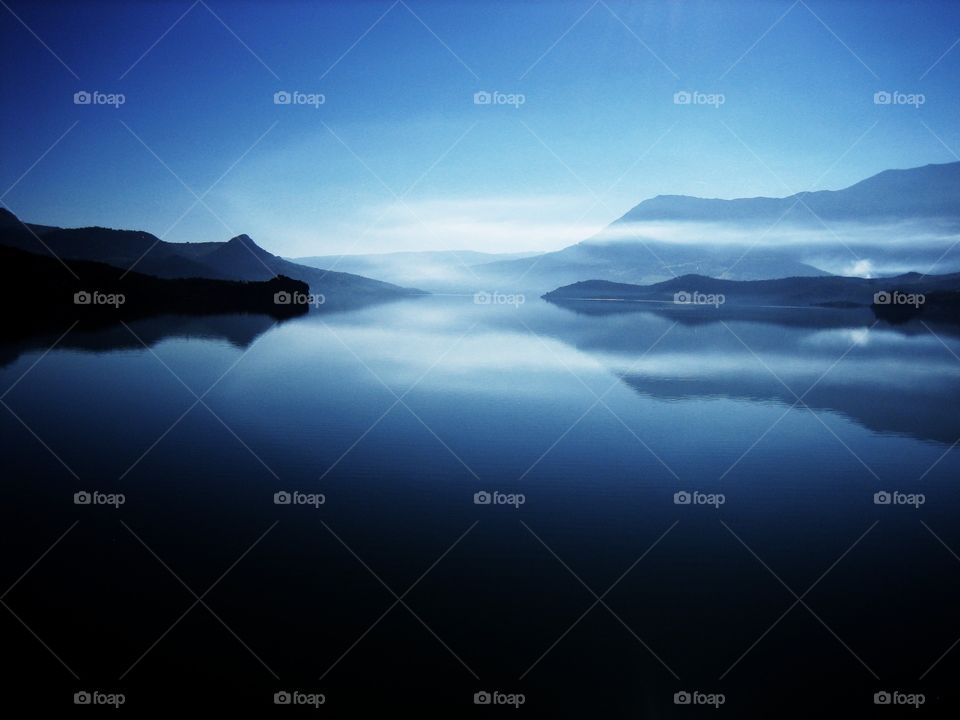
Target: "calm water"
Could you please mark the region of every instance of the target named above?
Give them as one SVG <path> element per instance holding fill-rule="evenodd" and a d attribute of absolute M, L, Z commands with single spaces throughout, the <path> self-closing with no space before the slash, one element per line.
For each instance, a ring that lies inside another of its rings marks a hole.
<path fill-rule="evenodd" d="M 433 297 L 342 313 L 317 313 L 278 325 L 259 317 L 149 320 L 125 328 L 71 334 L 40 360 L 56 336 L 3 345 L 0 387 L 10 388 L 0 419 L 4 464 L 2 544 L 6 654 L 16 663 L 7 680 L 38 705 L 70 705 L 77 690 L 126 693 L 126 708 L 183 703 L 271 707 L 276 690 L 324 693 L 323 713 L 341 717 L 378 709 L 508 712 L 510 708 L 474 708 L 475 692 L 524 693 L 524 711 L 539 716 L 675 717 L 693 711 L 673 704 L 676 691 L 724 693 L 727 714 L 781 716 L 809 708 L 840 707 L 868 716 L 876 691 L 924 692 L 927 710 L 956 702 L 960 598 L 959 455 L 960 337 L 948 327 L 874 325 L 873 317 L 833 310 L 721 315 L 591 304 L 564 308 L 531 298 L 521 307 L 473 305 L 471 298 Z M 123 507 L 74 505 L 74 492 L 123 493 Z M 275 492 L 323 494 L 323 505 L 276 505 Z M 923 505 L 874 504 L 880 491 L 922 494 Z M 524 496 L 522 506 L 474 503 L 482 491 Z M 675 492 L 713 494 L 722 505 L 675 504 Z"/>

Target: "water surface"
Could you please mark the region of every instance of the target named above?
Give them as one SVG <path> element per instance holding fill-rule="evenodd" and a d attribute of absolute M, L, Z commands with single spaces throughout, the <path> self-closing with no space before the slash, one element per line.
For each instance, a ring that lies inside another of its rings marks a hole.
<path fill-rule="evenodd" d="M 278 689 L 324 692 L 329 713 L 404 706 L 471 712 L 473 693 L 482 690 L 525 693 L 525 709 L 555 716 L 590 712 L 670 718 L 687 710 L 672 703 L 676 691 L 723 692 L 728 712 L 757 707 L 779 714 L 827 703 L 870 714 L 875 691 L 896 689 L 926 693 L 929 705 L 953 704 L 960 651 L 942 656 L 960 635 L 960 576 L 958 510 L 960 339 L 951 327 L 876 323 L 869 314 L 831 310 L 714 315 L 707 311 L 559 306 L 531 298 L 518 307 L 473 304 L 471 297 L 424 297 L 343 313 L 316 313 L 280 324 L 258 316 L 163 318 L 88 333 L 76 328 L 47 353 L 57 336 L 20 339 L 3 346 L 3 457 L 3 565 L 9 586 L 69 528 L 67 535 L 3 599 L 64 664 L 10 616 L 10 652 L 24 658 L 12 681 L 45 686 L 66 705 L 83 686 L 125 691 L 129 706 L 228 696 L 264 708 Z M 124 493 L 122 508 L 75 506 L 73 494 L 81 490 Z M 276 505 L 275 492 L 323 494 L 322 507 Z M 883 491 L 923 495 L 923 505 L 875 505 L 874 494 Z M 522 506 L 474 504 L 481 491 L 523 495 Z M 722 495 L 722 506 L 674 504 L 677 492 Z"/>

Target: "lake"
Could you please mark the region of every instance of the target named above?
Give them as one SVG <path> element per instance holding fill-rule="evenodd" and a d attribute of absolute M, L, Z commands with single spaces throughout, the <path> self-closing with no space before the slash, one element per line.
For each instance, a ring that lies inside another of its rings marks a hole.
<path fill-rule="evenodd" d="M 280 324 L 261 316 L 152 319 L 85 332 L 76 327 L 48 352 L 58 335 L 12 340 L 2 345 L 3 567 L 9 687 L 55 706 L 72 706 L 75 691 L 125 694 L 125 707 L 272 707 L 277 691 L 339 717 L 380 710 L 498 711 L 473 704 L 515 705 L 540 716 L 686 717 L 685 702 L 775 718 L 829 707 L 867 716 L 885 691 L 900 704 L 921 693 L 927 711 L 956 705 L 960 598 L 960 454 L 960 330 L 946 326 L 877 323 L 868 311 L 686 308 L 590 302 L 556 305 L 528 296 L 522 305 L 475 304 L 471 296 L 414 298 L 346 312 L 315 312 Z"/>

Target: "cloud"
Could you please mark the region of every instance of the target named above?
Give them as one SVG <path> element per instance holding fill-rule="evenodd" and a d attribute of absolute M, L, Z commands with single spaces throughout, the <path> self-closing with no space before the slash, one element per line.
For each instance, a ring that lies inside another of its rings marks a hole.
<path fill-rule="evenodd" d="M 849 265 L 844 274 L 848 275 L 868 278 L 871 277 L 874 270 L 872 261 L 868 259 L 862 259 L 856 261 Z"/>
<path fill-rule="evenodd" d="M 603 229 L 590 239 L 594 242 L 635 242 L 672 244 L 710 250 L 773 254 L 808 264 L 834 274 L 874 277 L 913 271 L 944 273 L 960 270 L 960 229 L 948 222 L 918 219 L 895 222 L 863 222 L 843 221 L 806 225 L 779 223 L 652 221 L 616 223 Z"/>
<path fill-rule="evenodd" d="M 349 254 L 414 250 L 471 250 L 485 252 L 516 252 L 556 250 L 595 234 L 603 227 L 604 219 L 595 217 L 591 223 L 582 216 L 592 208 L 588 198 L 557 196 L 460 198 L 395 201 L 362 209 L 355 221 L 339 225 L 336 243 L 325 243 L 325 252 Z"/>
<path fill-rule="evenodd" d="M 908 247 L 948 245 L 960 238 L 960 232 L 956 226 L 938 224 L 932 221 L 910 220 L 897 222 L 861 222 L 839 221 L 803 226 L 760 222 L 756 223 L 669 221 L 652 221 L 616 223 L 601 230 L 594 239 L 602 241 L 645 240 L 684 244 L 735 245 L 754 245 L 758 247 L 782 248 L 786 245 L 811 247 L 852 245 L 869 246 L 883 245 Z"/>

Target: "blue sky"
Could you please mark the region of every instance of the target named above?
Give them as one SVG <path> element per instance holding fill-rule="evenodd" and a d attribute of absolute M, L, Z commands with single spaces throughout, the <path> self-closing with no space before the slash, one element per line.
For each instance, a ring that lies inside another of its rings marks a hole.
<path fill-rule="evenodd" d="M 272 251 L 287 256 L 444 248 L 507 251 L 559 248 L 588 236 L 645 198 L 661 193 L 735 197 L 843 187 L 884 169 L 954 161 L 959 150 L 960 10 L 956 3 L 792 2 L 593 3 L 403 2 L 43 2 L 4 0 L 0 10 L 1 85 L 0 192 L 3 204 L 26 220 L 70 226 L 97 225 L 143 229 L 173 241 L 223 240 L 243 231 Z M 123 93 L 123 105 L 74 105 L 74 92 Z M 321 105 L 276 105 L 275 91 L 323 94 Z M 923 94 L 922 106 L 873 103 L 877 91 Z M 522 105 L 473 103 L 478 90 L 523 95 Z M 723 104 L 674 104 L 679 90 L 722 96 Z"/>

